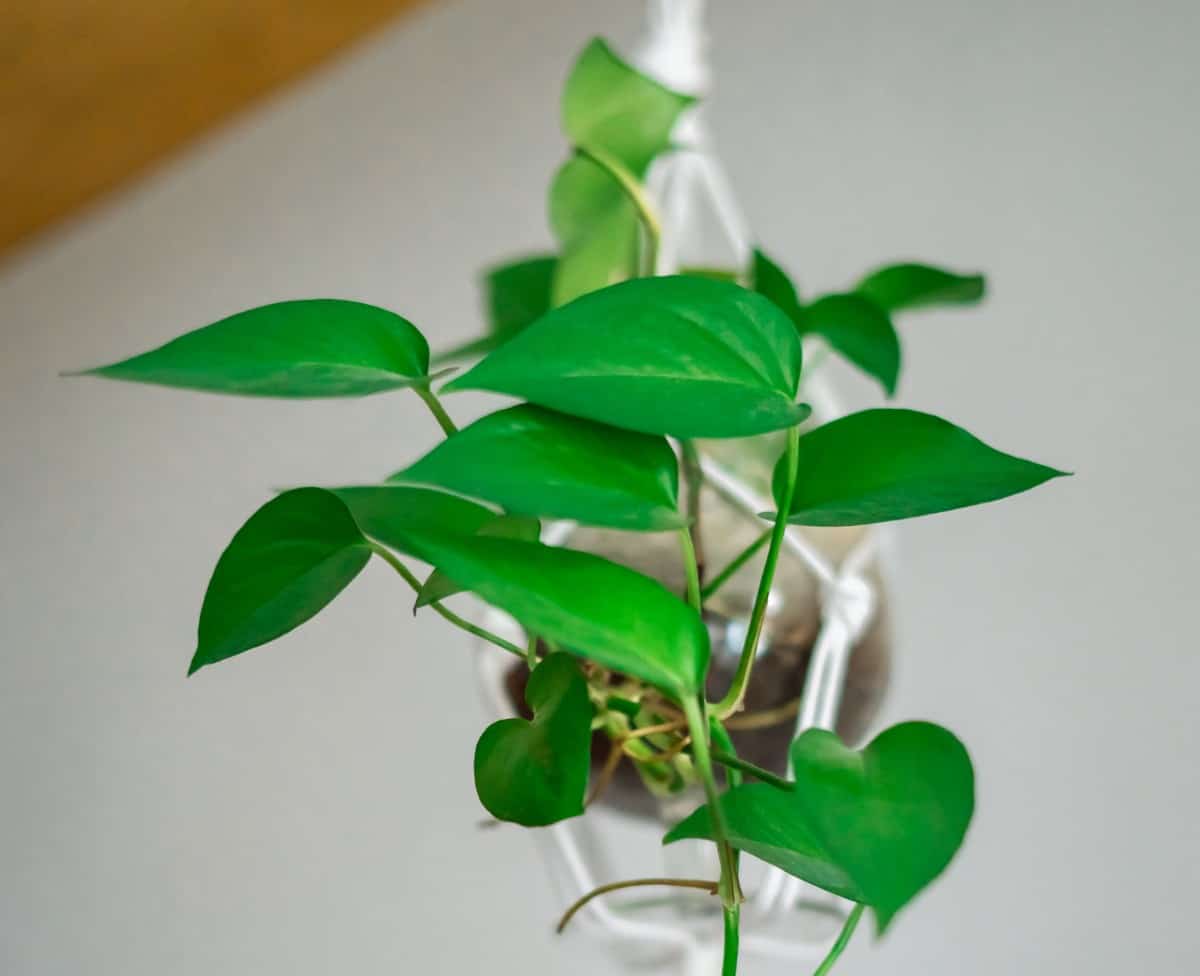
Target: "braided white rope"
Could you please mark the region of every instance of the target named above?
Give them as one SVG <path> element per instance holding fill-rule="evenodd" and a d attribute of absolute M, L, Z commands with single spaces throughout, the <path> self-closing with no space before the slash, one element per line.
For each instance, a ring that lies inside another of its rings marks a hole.
<path fill-rule="evenodd" d="M 663 228 L 655 273 L 668 274 L 678 271 L 681 238 L 686 235 L 697 209 L 707 208 L 715 218 L 715 227 L 725 239 L 732 267 L 747 267 L 753 249 L 747 224 L 720 163 L 712 150 L 702 104 L 683 113 L 672 134 L 674 150 L 663 155 L 653 166 L 647 180 L 648 192 L 659 202 Z M 646 28 L 642 42 L 633 59 L 639 69 L 675 91 L 698 96 L 705 96 L 711 88 L 711 73 L 707 59 L 708 37 L 704 27 L 705 0 L 649 0 Z"/>
<path fill-rule="evenodd" d="M 633 58 L 639 69 L 669 88 L 689 95 L 702 96 L 708 93 L 711 83 L 711 74 L 707 54 L 709 40 L 704 24 L 705 0 L 648 0 L 643 37 Z"/>

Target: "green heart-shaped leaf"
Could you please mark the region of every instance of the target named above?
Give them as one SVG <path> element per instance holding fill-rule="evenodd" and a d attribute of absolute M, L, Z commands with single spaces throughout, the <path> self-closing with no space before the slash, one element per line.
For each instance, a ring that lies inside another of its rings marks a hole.
<path fill-rule="evenodd" d="M 909 722 L 888 728 L 860 752 L 846 748 L 831 731 L 811 730 L 798 737 L 790 749 L 796 789 L 786 793 L 762 782 L 737 786 L 720 799 L 732 845 L 815 885 L 872 907 L 881 933 L 902 907 L 944 870 L 962 843 L 974 809 L 974 776 L 968 752 L 951 732 L 931 723 Z M 710 810 L 703 806 L 666 835 L 665 844 L 686 838 L 713 839 Z"/>
<path fill-rule="evenodd" d="M 788 520 L 796 524 L 827 526 L 869 524 L 932 514 L 997 500 L 1030 489 L 1066 472 L 997 451 L 962 429 L 936 416 L 909 410 L 873 409 L 846 416 L 807 433 L 800 440 L 798 477 Z M 778 465 L 775 472 L 775 493 L 778 500 L 785 473 Z"/>
<path fill-rule="evenodd" d="M 800 318 L 802 334 L 818 334 L 852 363 L 880 382 L 888 396 L 894 395 L 900 369 L 901 351 L 899 338 L 887 312 L 865 296 L 851 293 L 825 295 L 803 309 Z"/>
<path fill-rule="evenodd" d="M 867 275 L 856 287 L 856 291 L 869 298 L 884 310 L 893 311 L 938 305 L 976 304 L 984 297 L 986 286 L 984 276 L 977 274 L 962 275 L 927 265 L 912 263 L 905 263 L 880 268 Z"/>
<path fill-rule="evenodd" d="M 484 336 L 437 354 L 433 362 L 440 363 L 483 355 L 530 324 L 550 309 L 552 285 L 558 258 L 553 255 L 539 255 L 495 266 L 484 272 L 483 281 L 488 328 Z"/>
<path fill-rule="evenodd" d="M 560 246 L 560 258 L 556 266 L 551 295 L 552 306 L 558 306 L 587 293 L 636 276 L 639 269 L 639 219 L 636 209 L 618 183 L 592 160 L 576 156 L 564 163 L 553 178 L 549 198 L 550 223 Z"/>
<path fill-rule="evenodd" d="M 298 627 L 326 606 L 357 576 L 370 559 L 371 550 L 344 503 L 329 492 L 315 488 L 302 488 L 285 492 L 261 507 L 240 529 L 220 557 L 206 591 L 199 620 L 198 645 L 188 673 L 266 643 Z"/>
<path fill-rule="evenodd" d="M 470 536 L 496 520 L 497 512 L 474 502 L 441 492 L 425 488 L 397 485 L 342 486 L 331 490 L 346 506 L 362 533 L 390 548 L 436 565 L 430 554 L 430 543 L 446 536 Z"/>
<path fill-rule="evenodd" d="M 458 583 L 516 618 L 528 631 L 553 641 L 568 651 L 643 680 L 679 698 L 696 695 L 703 685 L 709 654 L 708 632 L 697 613 L 660 583 L 630 569 L 594 555 L 535 543 L 476 536 L 467 538 L 447 536 L 429 542 L 427 559 Z"/>
<path fill-rule="evenodd" d="M 567 519 L 587 524 L 645 531 L 676 529 L 687 523 L 678 510 L 678 476 L 676 459 L 665 438 L 631 432 L 524 403 L 484 417 L 446 439 L 410 467 L 390 477 L 392 481 L 432 485 L 497 504 L 510 513 Z"/>
<path fill-rule="evenodd" d="M 586 46 L 570 72 L 563 95 L 562 116 L 566 136 L 574 144 L 604 151 L 639 179 L 643 178 L 652 160 L 669 146 L 671 133 L 680 114 L 695 99 L 670 91 L 617 57 L 603 40 L 595 39 Z M 560 243 L 560 259 L 554 276 L 553 301 L 556 306 L 586 293 L 638 274 L 638 216 L 622 190 L 599 166 L 589 160 L 576 158 L 567 161 L 555 176 L 550 193 L 550 223 Z"/>
<path fill-rule="evenodd" d="M 677 275 L 634 280 L 591 293 L 549 313 L 447 386 L 447 390 L 480 389 L 512 395 L 562 412 L 645 433 L 687 437 L 740 437 L 793 426 L 809 415 L 808 407 L 794 402 L 801 365 L 800 341 L 788 316 L 764 297 L 727 282 Z"/>
<path fill-rule="evenodd" d="M 428 382 L 429 351 L 425 338 L 410 322 L 390 311 L 357 302 L 320 299 L 276 303 L 246 311 L 186 334 L 154 350 L 117 363 L 84 372 L 88 375 L 220 393 L 293 398 L 314 398 L 359 396 Z"/>
<path fill-rule="evenodd" d="M 491 268 L 486 273 L 484 279 L 490 333 L 500 340 L 510 337 L 534 322 L 549 310 L 552 284 L 557 258 L 553 255 L 539 255 Z"/>
<path fill-rule="evenodd" d="M 483 537 L 506 538 L 528 541 L 537 541 L 540 533 L 540 525 L 537 519 L 533 518 L 509 515 L 499 515 L 481 527 L 475 534 Z M 464 590 L 441 570 L 434 570 L 428 577 L 418 593 L 414 610 L 445 599 Z"/>
<path fill-rule="evenodd" d="M 485 808 L 497 819 L 532 827 L 548 825 L 583 813 L 589 773 L 592 711 L 587 684 L 574 660 L 564 653 L 549 654 L 532 672 L 524 695 L 535 716 L 531 722 L 520 718 L 503 719 L 489 726 L 478 741 L 474 756 L 475 789 Z"/>
<path fill-rule="evenodd" d="M 783 268 L 761 250 L 755 249 L 753 256 L 752 273 L 753 288 L 789 315 L 798 327 L 802 317 L 801 304 L 796 287 Z"/>
<path fill-rule="evenodd" d="M 616 56 L 604 40 L 595 37 L 584 49 L 570 72 L 563 95 L 562 120 L 567 137 L 575 145 L 598 146 L 616 157 L 635 173 L 642 174 L 656 155 L 669 145 L 672 130 L 681 111 L 694 103 L 695 98 L 669 90 Z"/>

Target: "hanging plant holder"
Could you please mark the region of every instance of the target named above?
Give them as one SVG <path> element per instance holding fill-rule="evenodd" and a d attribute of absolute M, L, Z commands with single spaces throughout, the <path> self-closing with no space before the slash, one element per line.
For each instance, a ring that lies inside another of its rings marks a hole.
<path fill-rule="evenodd" d="M 880 565 L 881 529 L 869 527 L 806 532 L 790 527 L 768 607 L 768 622 L 746 701 L 747 728 L 730 728 L 739 756 L 785 777 L 788 773 L 787 749 L 794 738 L 808 728 L 834 729 L 849 743 L 862 739 L 882 700 L 889 671 L 889 647 Z M 669 275 L 683 268 L 750 268 L 753 256 L 750 233 L 708 135 L 701 104 L 682 114 L 672 134 L 673 149 L 658 158 L 647 176 L 647 189 L 662 216 L 662 237 L 654 272 Z M 704 801 L 697 787 L 666 796 L 650 791 L 631 762 L 621 762 L 586 817 L 563 821 L 536 833 L 550 876 L 564 906 L 623 874 L 615 865 L 621 846 L 656 847 L 663 832 Z M 587 928 L 632 963 L 653 966 L 671 960 L 685 973 L 713 971 L 719 958 L 719 904 L 705 893 L 674 888 L 666 895 L 590 900 L 572 924 Z M 745 867 L 742 952 L 776 959 L 813 960 L 824 954 L 853 906 L 772 866 Z M 709 566 L 721 567 L 762 531 L 761 513 L 771 509 L 769 464 L 781 451 L 777 437 L 763 444 L 711 441 L 699 448 L 704 482 L 701 516 Z M 675 91 L 702 97 L 710 86 L 701 0 L 650 0 L 645 37 L 633 60 L 642 71 Z M 684 582 L 673 537 L 602 531 L 559 522 L 543 531 L 543 542 L 594 552 L 639 570 L 682 592 Z M 706 618 L 714 651 L 708 696 L 714 701 L 724 694 L 738 660 L 759 569 L 753 560 L 723 587 Z M 476 661 L 487 704 L 497 718 L 523 714 L 527 668 L 481 641 Z M 664 875 L 712 878 L 718 869 L 713 846 L 690 842 L 690 849 L 661 848 Z M 806 375 L 802 398 L 814 404 L 816 421 L 832 420 L 841 414 L 823 377 Z M 491 608 L 482 624 L 519 645 L 527 640 L 518 623 Z M 596 733 L 592 781 L 605 776 L 606 736 Z"/>

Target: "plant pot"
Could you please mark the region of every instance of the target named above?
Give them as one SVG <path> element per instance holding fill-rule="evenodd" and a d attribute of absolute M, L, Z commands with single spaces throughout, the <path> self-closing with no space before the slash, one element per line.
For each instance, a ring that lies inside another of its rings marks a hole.
<path fill-rule="evenodd" d="M 783 776 L 787 772 L 788 752 L 823 616 L 822 583 L 796 554 L 785 547 L 780 556 L 759 651 L 747 691 L 744 711 L 729 722 L 732 739 L 740 757 Z M 890 644 L 882 580 L 876 565 L 870 563 L 859 573 L 873 584 L 876 595 L 874 617 L 853 646 L 833 727 L 847 743 L 860 743 L 878 712 L 890 677 Z M 707 603 L 705 617 L 713 650 L 707 692 L 710 701 L 719 700 L 727 690 L 736 669 L 764 558 L 761 552 L 727 581 Z M 644 534 L 563 525 L 558 528 L 559 544 L 601 555 L 647 574 L 682 595 L 686 585 L 677 539 L 672 533 Z M 701 496 L 699 531 L 704 568 L 711 577 L 761 534 L 765 523 L 741 509 L 707 479 Z M 745 442 L 715 442 L 702 445 L 709 472 L 719 469 L 749 496 L 766 497 L 772 459 L 779 453 L 775 437 Z M 602 805 L 636 817 L 664 819 L 664 794 L 650 791 L 633 763 L 622 762 L 597 800 Z M 804 539 L 835 567 L 864 540 L 867 529 L 804 529 Z M 528 669 L 515 661 L 503 673 L 503 694 L 510 712 L 530 716 L 524 698 Z M 599 776 L 612 748 L 610 737 L 600 729 L 593 735 L 593 776 Z"/>

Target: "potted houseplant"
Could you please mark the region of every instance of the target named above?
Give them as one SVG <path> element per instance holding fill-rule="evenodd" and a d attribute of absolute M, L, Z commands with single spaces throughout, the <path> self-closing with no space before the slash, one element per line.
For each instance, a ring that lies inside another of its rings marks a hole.
<path fill-rule="evenodd" d="M 782 269 L 759 251 L 748 267 L 689 269 L 655 276 L 660 220 L 644 178 L 691 99 L 648 79 L 595 40 L 584 49 L 567 82 L 563 116 L 572 151 L 550 189 L 557 253 L 509 263 L 489 274 L 491 326 L 486 336 L 441 358 L 442 364 L 479 360 L 464 372 L 435 362 L 418 327 L 390 310 L 334 299 L 287 301 L 241 312 L 137 356 L 86 372 L 104 377 L 237 395 L 323 398 L 412 390 L 433 413 L 446 438 L 380 484 L 288 489 L 268 501 L 236 532 L 218 562 L 204 597 L 189 674 L 274 641 L 321 611 L 374 558 L 389 564 L 425 609 L 511 655 L 509 699 L 525 712 L 486 727 L 475 750 L 474 779 L 482 805 L 498 820 L 536 828 L 572 818 L 606 797 L 634 809 L 633 795 L 697 797 L 692 809 L 666 832 L 664 841 L 702 840 L 716 852 L 714 876 L 617 880 L 566 907 L 563 924 L 587 901 L 612 890 L 649 884 L 709 892 L 723 922 L 723 974 L 736 972 L 744 854 L 847 899 L 854 907 L 821 972 L 834 962 L 866 910 L 880 932 L 948 864 L 964 837 L 974 807 L 973 771 L 966 749 L 950 731 L 929 722 L 907 722 L 885 730 L 859 750 L 828 729 L 752 746 L 736 732 L 757 675 L 763 675 L 768 609 L 791 526 L 855 528 L 992 501 L 1039 485 L 1062 472 L 997 451 L 944 419 L 910 410 L 874 408 L 814 426 L 799 395 L 806 381 L 800 337 L 814 335 L 893 392 L 901 362 L 893 314 L 922 304 L 976 302 L 983 294 L 983 279 L 910 263 L 878 269 L 849 290 L 803 302 Z M 733 457 L 732 466 L 760 485 L 765 508 L 737 526 L 705 509 L 706 465 Z M 444 602 L 466 590 L 520 622 L 519 642 L 466 619 Z M 488 390 L 517 400 L 461 428 L 442 398 L 458 390 Z M 714 633 L 727 642 L 736 617 L 737 646 L 724 671 L 713 654 Z M 547 522 L 562 520 L 582 528 L 553 546 L 540 539 Z M 748 578 L 741 609 L 721 608 L 722 591 Z M 626 798 L 612 785 L 622 768 Z"/>

